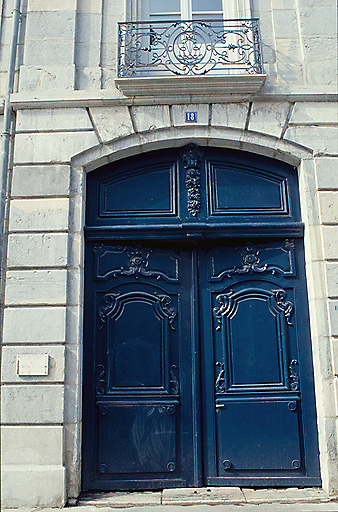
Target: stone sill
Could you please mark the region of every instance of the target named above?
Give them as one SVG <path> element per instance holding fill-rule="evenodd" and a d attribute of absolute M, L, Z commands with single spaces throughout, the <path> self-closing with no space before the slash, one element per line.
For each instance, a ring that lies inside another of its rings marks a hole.
<path fill-rule="evenodd" d="M 146 96 L 140 96 L 135 98 L 127 97 L 115 88 L 111 89 L 94 90 L 55 90 L 36 92 L 24 91 L 11 94 L 11 105 L 14 111 L 29 109 L 60 108 L 67 108 L 76 107 L 80 108 L 93 107 L 131 106 L 136 105 L 185 104 L 193 103 L 202 104 L 210 101 L 210 94 L 208 94 L 209 98 L 201 93 L 192 95 L 187 92 L 178 96 L 167 96 L 168 91 L 164 92 L 162 97 Z M 286 91 L 280 90 L 266 92 L 262 91 L 257 94 L 248 95 L 240 92 L 227 95 L 220 91 L 212 97 L 212 103 L 222 103 L 246 101 L 271 102 L 295 102 L 299 101 L 314 102 L 338 102 L 338 96 L 336 87 L 326 91 L 321 92 L 311 87 L 295 89 L 292 93 Z"/>
<path fill-rule="evenodd" d="M 115 85 L 125 96 L 130 97 L 156 96 L 157 97 L 177 97 L 181 95 L 202 95 L 206 98 L 211 100 L 218 94 L 252 94 L 256 93 L 261 89 L 265 82 L 266 78 L 266 74 L 227 74 L 229 75 L 181 76 L 151 77 L 137 77 L 119 78 L 115 79 Z"/>

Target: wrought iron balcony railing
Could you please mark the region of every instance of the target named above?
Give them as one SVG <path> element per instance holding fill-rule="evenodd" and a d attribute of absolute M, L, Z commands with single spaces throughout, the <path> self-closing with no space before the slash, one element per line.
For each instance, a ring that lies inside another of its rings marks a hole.
<path fill-rule="evenodd" d="M 178 21 L 132 22 L 119 24 L 118 76 L 122 78 L 127 77 L 152 77 L 173 75 L 192 76 L 211 74 L 236 74 L 240 73 L 257 74 L 263 73 L 262 58 L 259 30 L 258 19 L 242 19 L 238 20 Z"/>

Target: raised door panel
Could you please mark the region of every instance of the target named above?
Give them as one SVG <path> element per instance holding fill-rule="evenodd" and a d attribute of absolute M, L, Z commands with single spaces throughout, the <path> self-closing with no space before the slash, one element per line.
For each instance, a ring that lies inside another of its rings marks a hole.
<path fill-rule="evenodd" d="M 99 404 L 99 422 L 98 435 L 99 439 L 98 456 L 98 469 L 101 474 L 130 475 L 144 476 L 145 474 L 164 473 L 172 474 L 176 468 L 177 449 L 176 444 L 177 427 L 176 422 L 176 404 L 165 405 L 145 404 L 140 403 L 110 404 Z"/>
<path fill-rule="evenodd" d="M 209 175 L 210 207 L 210 215 L 229 215 L 237 214 L 246 215 L 251 214 L 255 215 L 268 214 L 272 215 L 285 214 L 289 214 L 288 197 L 288 189 L 286 177 L 275 175 L 271 175 L 259 169 L 245 169 L 238 167 L 234 164 L 230 166 L 220 162 L 216 163 L 210 162 L 208 167 Z"/>
<path fill-rule="evenodd" d="M 217 444 L 218 476 L 223 477 L 232 475 L 236 476 L 236 472 L 243 471 L 258 473 L 265 470 L 273 471 L 289 470 L 293 471 L 299 469 L 301 465 L 301 458 L 299 434 L 299 419 L 295 401 L 275 401 L 271 400 L 237 401 L 226 402 L 218 405 L 216 418 Z"/>

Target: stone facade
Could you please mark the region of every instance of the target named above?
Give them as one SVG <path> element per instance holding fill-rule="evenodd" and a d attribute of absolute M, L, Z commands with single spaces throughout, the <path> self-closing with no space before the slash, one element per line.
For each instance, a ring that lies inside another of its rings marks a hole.
<path fill-rule="evenodd" d="M 15 92 L 11 101 L 16 122 L 8 184 L 5 227 L 6 243 L 2 267 L 3 280 L 2 413 L 2 500 L 4 506 L 62 506 L 70 497 L 77 497 L 81 489 L 81 411 L 84 217 L 85 205 L 85 175 L 102 164 L 155 149 L 181 146 L 187 143 L 232 148 L 265 155 L 290 163 L 298 168 L 302 214 L 305 230 L 306 267 L 314 364 L 321 466 L 323 487 L 332 494 L 338 493 L 338 199 L 338 140 L 335 54 L 335 0 L 299 0 L 297 6 L 290 0 L 252 0 L 252 15 L 260 18 L 266 83 L 256 95 L 190 95 L 188 90 L 176 98 L 167 98 L 164 79 L 163 92 L 156 97 L 126 97 L 115 87 L 117 50 L 117 22 L 126 19 L 124 2 L 101 0 L 23 0 Z M 0 91 L 4 97 L 13 4 L 12 0 L 2 0 Z M 49 375 L 18 376 L 17 355 L 49 355 Z M 184 112 L 197 111 L 198 123 L 186 125 Z"/>

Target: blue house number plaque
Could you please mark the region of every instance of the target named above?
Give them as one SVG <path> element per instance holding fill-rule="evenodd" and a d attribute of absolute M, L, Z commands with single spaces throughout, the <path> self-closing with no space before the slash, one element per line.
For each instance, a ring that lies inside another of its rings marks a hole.
<path fill-rule="evenodd" d="M 197 112 L 186 112 L 185 115 L 185 122 L 197 122 Z"/>

